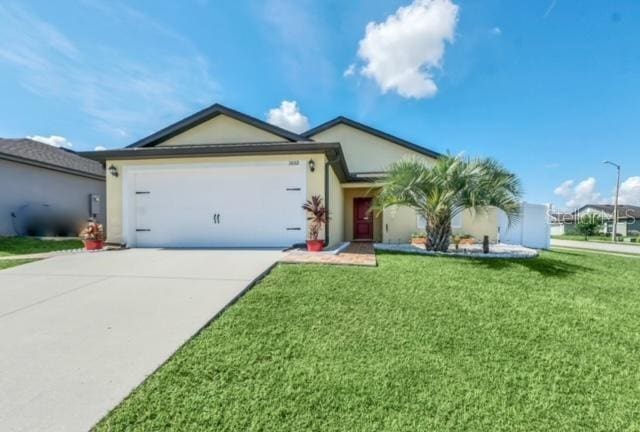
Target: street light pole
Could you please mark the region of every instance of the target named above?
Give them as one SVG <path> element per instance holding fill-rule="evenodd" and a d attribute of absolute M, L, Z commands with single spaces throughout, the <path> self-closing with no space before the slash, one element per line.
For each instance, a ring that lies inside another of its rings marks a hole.
<path fill-rule="evenodd" d="M 617 241 L 617 234 L 618 212 L 618 205 L 620 182 L 620 169 L 621 169 L 620 165 L 610 161 L 606 160 L 602 163 L 607 164 L 614 166 L 617 170 L 617 175 L 616 190 L 614 206 L 613 220 L 612 239 L 614 243 Z"/>

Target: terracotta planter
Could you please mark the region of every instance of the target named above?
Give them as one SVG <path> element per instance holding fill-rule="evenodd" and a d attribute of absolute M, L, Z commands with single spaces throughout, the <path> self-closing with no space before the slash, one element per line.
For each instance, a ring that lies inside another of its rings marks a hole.
<path fill-rule="evenodd" d="M 103 249 L 104 245 L 104 241 L 102 240 L 84 240 L 85 249 L 88 250 L 99 250 Z"/>
<path fill-rule="evenodd" d="M 311 252 L 319 252 L 323 250 L 324 246 L 324 241 L 322 240 L 307 240 L 307 250 Z"/>
<path fill-rule="evenodd" d="M 425 237 L 416 237 L 411 239 L 411 245 L 416 246 L 426 246 L 427 242 L 428 244 L 428 239 Z"/>
<path fill-rule="evenodd" d="M 461 239 L 459 243 L 461 245 L 474 245 L 476 242 L 477 241 L 473 238 L 463 238 L 465 239 Z"/>

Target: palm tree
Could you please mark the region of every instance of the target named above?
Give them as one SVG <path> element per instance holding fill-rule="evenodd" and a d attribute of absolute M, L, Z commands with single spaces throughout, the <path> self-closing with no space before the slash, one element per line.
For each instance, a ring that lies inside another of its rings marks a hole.
<path fill-rule="evenodd" d="M 488 207 L 495 207 L 505 211 L 510 223 L 519 217 L 522 192 L 520 182 L 517 176 L 507 170 L 495 160 L 486 158 L 478 159 L 471 159 L 464 157 L 447 155 L 440 157 L 432 167 L 420 159 L 409 159 L 401 160 L 391 165 L 381 191 L 377 197 L 374 208 L 380 211 L 384 208 L 396 205 L 411 207 L 426 220 L 426 228 L 428 240 L 427 249 L 438 251 L 447 251 L 450 243 L 452 218 L 466 210 L 471 209 L 477 212 L 486 211 Z"/>

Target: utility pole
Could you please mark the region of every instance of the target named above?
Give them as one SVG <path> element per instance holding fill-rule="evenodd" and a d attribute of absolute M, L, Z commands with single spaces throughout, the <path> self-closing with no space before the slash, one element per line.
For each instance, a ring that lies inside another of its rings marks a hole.
<path fill-rule="evenodd" d="M 607 164 L 614 166 L 617 170 L 616 192 L 615 197 L 614 207 L 613 220 L 612 241 L 615 243 L 617 240 L 617 234 L 618 212 L 618 205 L 620 182 L 620 172 L 621 168 L 620 165 L 610 161 L 606 160 L 602 163 Z"/>

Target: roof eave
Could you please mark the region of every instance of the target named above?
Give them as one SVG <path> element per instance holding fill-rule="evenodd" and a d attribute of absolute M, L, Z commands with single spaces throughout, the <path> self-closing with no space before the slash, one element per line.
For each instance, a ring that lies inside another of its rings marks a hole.
<path fill-rule="evenodd" d="M 313 136 L 340 124 L 346 125 L 394 143 L 401 146 L 436 159 L 443 156 L 441 153 L 434 151 L 410 142 L 398 137 L 347 118 L 343 116 L 339 116 L 339 117 L 317 126 L 301 134 L 304 138 L 309 139 Z"/>
<path fill-rule="evenodd" d="M 21 157 L 0 152 L 0 159 L 6 160 L 27 165 L 59 172 L 72 175 L 89 178 L 91 179 L 105 181 L 105 174 L 101 175 L 84 171 L 77 170 L 31 159 Z"/>
<path fill-rule="evenodd" d="M 139 148 L 127 148 L 116 150 L 81 152 L 81 156 L 104 163 L 109 160 L 154 159 L 204 157 L 215 156 L 213 157 L 234 156 L 300 154 L 320 153 L 325 154 L 329 161 L 335 164 L 337 174 L 341 181 L 347 181 L 350 176 L 340 144 L 335 143 L 308 142 L 299 144 L 267 143 L 258 145 L 252 144 L 228 144 L 213 146 L 204 145 L 165 147 Z"/>

